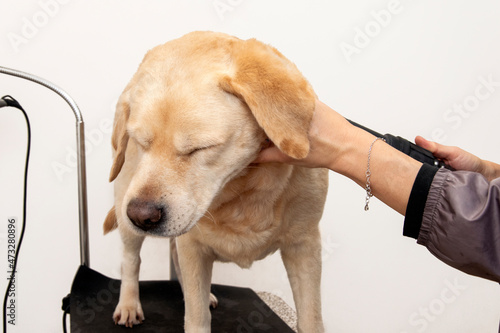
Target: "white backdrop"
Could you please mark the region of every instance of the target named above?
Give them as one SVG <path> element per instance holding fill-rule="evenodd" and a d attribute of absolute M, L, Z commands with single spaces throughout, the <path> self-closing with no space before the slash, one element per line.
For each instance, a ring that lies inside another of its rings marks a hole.
<path fill-rule="evenodd" d="M 112 203 L 112 186 L 107 181 L 111 160 L 110 135 L 116 100 L 148 49 L 194 30 L 213 30 L 229 33 L 245 39 L 255 37 L 276 47 L 296 64 L 309 80 L 322 100 L 347 117 L 381 132 L 400 135 L 412 140 L 418 134 L 447 144 L 460 146 L 484 158 L 499 162 L 497 132 L 500 119 L 500 26 L 498 1 L 430 0 L 289 1 L 239 0 L 144 1 L 48 0 L 1 0 L 0 65 L 34 73 L 63 87 L 79 104 L 86 121 L 91 260 L 92 268 L 112 277 L 119 277 L 121 244 L 117 233 L 103 237 L 102 222 Z M 402 236 L 402 217 L 374 199 L 369 212 L 364 212 L 364 190 L 341 176 L 331 173 L 330 193 L 321 225 L 324 248 L 322 295 L 326 332 L 440 332 L 497 332 L 500 315 L 500 292 L 498 284 L 468 276 L 444 265 L 413 240 Z M 21 102 L 31 117 L 33 141 L 29 180 L 28 225 L 18 271 L 16 323 L 10 332 L 61 332 L 61 298 L 69 292 L 74 274 L 79 263 L 74 118 L 68 106 L 55 94 L 32 83 L 0 75 L 0 95 L 11 94 Z M 22 217 L 22 173 L 25 143 L 25 126 L 20 113 L 4 107 L 0 112 L 0 276 L 2 294 L 7 276 L 7 223 L 10 216 Z M 249 287 L 257 291 L 271 291 L 294 304 L 279 254 L 256 263 L 250 270 L 242 270 L 232 264 L 216 264 L 212 282 Z M 164 240 L 148 240 L 143 250 L 142 279 L 168 279 L 168 245 Z"/>

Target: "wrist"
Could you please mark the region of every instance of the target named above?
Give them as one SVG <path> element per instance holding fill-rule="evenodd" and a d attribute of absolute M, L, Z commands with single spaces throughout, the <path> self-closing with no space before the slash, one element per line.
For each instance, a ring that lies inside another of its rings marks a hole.
<path fill-rule="evenodd" d="M 339 133 L 338 148 L 337 153 L 332 158 L 328 167 L 330 169 L 350 178 L 358 183 L 358 184 L 363 185 L 369 148 L 375 137 L 369 133 L 352 125 L 346 121 L 345 129 L 343 133 Z"/>

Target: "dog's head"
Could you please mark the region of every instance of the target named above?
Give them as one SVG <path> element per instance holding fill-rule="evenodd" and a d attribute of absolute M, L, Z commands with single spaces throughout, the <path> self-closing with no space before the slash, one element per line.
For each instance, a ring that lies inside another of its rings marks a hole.
<path fill-rule="evenodd" d="M 244 41 L 222 34 L 206 32 L 195 32 L 155 48 L 146 55 L 138 70 L 118 100 L 112 142 L 115 153 L 109 181 L 116 180 L 116 201 L 105 222 L 104 232 L 112 230 L 118 221 L 141 233 L 163 236 L 176 236 L 186 232 L 203 216 L 213 200 L 227 183 L 242 173 L 255 158 L 268 138 L 284 153 L 298 159 L 306 157 L 309 151 L 308 132 L 315 105 L 315 95 L 311 87 L 295 66 L 275 49 L 253 39 Z"/>

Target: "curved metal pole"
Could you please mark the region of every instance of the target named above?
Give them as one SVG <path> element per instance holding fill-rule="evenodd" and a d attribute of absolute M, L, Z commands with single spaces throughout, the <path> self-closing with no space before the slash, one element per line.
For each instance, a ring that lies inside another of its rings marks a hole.
<path fill-rule="evenodd" d="M 63 90 L 50 82 L 31 74 L 12 69 L 7 68 L 0 66 L 0 73 L 22 78 L 39 84 L 55 92 L 67 102 L 71 108 L 76 118 L 76 127 L 77 159 L 78 181 L 79 218 L 80 246 L 80 253 L 81 265 L 90 266 L 89 253 L 88 216 L 86 178 L 86 176 L 85 142 L 84 137 L 84 123 L 82 115 L 75 101 Z"/>

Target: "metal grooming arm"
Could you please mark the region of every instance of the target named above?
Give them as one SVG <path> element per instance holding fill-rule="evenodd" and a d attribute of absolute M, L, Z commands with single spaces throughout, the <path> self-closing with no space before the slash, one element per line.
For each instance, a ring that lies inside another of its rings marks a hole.
<path fill-rule="evenodd" d="M 73 99 L 63 90 L 57 86 L 37 76 L 16 70 L 3 67 L 0 66 L 0 73 L 9 75 L 28 80 L 39 84 L 55 92 L 67 102 L 73 111 L 76 119 L 76 127 L 77 159 L 78 181 L 79 222 L 80 246 L 80 256 L 81 264 L 88 267 L 90 266 L 88 222 L 87 191 L 86 184 L 86 164 L 85 153 L 84 130 L 84 123 L 81 112 Z"/>

